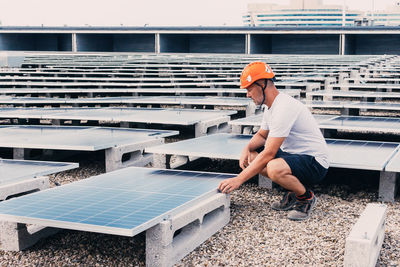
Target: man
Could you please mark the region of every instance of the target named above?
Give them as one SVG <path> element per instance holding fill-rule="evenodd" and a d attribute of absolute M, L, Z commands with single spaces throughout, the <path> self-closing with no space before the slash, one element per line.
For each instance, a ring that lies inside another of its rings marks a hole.
<path fill-rule="evenodd" d="M 252 177 L 260 173 L 287 190 L 281 201 L 272 204 L 272 209 L 289 211 L 288 218 L 292 220 L 306 220 L 316 203 L 317 199 L 313 192 L 307 186 L 318 183 L 325 177 L 329 164 L 327 146 L 317 123 L 309 110 L 301 102 L 286 94 L 279 92 L 274 85 L 275 75 L 269 66 L 262 62 L 253 62 L 245 67 L 241 75 L 241 88 L 247 89 L 247 97 L 252 98 L 256 105 L 266 105 L 260 129 L 252 138 L 242 152 L 239 163 L 243 171 L 238 176 L 222 181 L 219 186 L 220 192 L 230 193 Z"/>

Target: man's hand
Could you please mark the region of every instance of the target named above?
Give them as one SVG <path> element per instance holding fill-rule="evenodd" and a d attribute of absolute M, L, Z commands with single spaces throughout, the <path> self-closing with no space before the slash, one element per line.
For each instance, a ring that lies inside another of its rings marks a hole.
<path fill-rule="evenodd" d="M 218 188 L 222 193 L 230 193 L 234 190 L 238 189 L 242 184 L 243 182 L 240 181 L 238 177 L 233 177 L 235 178 L 231 178 L 223 180 L 219 185 Z"/>
<path fill-rule="evenodd" d="M 250 151 L 246 148 L 242 151 L 241 156 L 239 162 L 239 166 L 240 166 L 242 170 L 246 168 L 249 165 Z"/>

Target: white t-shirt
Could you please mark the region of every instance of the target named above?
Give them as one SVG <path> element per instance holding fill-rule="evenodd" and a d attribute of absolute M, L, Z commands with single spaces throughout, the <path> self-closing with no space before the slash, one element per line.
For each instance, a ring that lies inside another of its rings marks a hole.
<path fill-rule="evenodd" d="M 286 137 L 281 147 L 281 150 L 289 153 L 298 154 L 304 154 L 312 156 L 325 168 L 329 168 L 329 161 L 327 145 L 323 136 L 315 119 L 307 107 L 299 101 L 288 95 L 283 93 L 279 93 L 269 109 L 265 109 L 261 126 L 262 130 L 269 130 L 268 137 Z"/>

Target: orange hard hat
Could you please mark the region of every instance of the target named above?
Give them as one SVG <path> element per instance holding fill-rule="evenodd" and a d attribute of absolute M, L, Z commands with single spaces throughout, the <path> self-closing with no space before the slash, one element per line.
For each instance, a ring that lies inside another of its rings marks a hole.
<path fill-rule="evenodd" d="M 240 78 L 241 84 L 240 88 L 246 88 L 252 84 L 256 81 L 262 79 L 274 79 L 275 75 L 272 70 L 266 63 L 258 61 L 256 61 L 247 65 L 243 70 Z"/>

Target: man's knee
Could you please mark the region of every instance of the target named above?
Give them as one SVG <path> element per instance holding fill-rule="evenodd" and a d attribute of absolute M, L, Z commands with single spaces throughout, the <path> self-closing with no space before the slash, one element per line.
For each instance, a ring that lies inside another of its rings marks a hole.
<path fill-rule="evenodd" d="M 273 181 L 275 182 L 282 178 L 286 175 L 291 174 L 291 170 L 289 166 L 284 159 L 280 158 L 277 158 L 272 160 L 267 164 L 266 169 L 266 173 L 269 178 Z M 266 174 L 261 173 L 264 175 Z"/>

